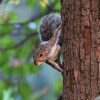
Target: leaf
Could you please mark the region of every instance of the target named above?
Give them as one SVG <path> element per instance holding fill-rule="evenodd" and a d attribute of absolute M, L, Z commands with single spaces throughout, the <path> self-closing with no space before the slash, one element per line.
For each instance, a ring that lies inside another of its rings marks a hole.
<path fill-rule="evenodd" d="M 4 34 L 8 34 L 13 30 L 13 26 L 6 25 L 4 26 L 0 26 L 0 37 L 6 35 Z"/>
<path fill-rule="evenodd" d="M 36 0 L 27 0 L 28 4 L 29 7 L 32 8 L 35 6 L 36 6 Z"/>
<path fill-rule="evenodd" d="M 6 36 L 2 38 L 0 42 L 1 42 L 2 46 L 0 46 L 1 48 L 5 48 L 10 47 L 14 44 L 16 43 L 14 39 L 9 36 Z"/>
<path fill-rule="evenodd" d="M 59 10 L 61 10 L 61 5 L 60 0 L 58 0 L 55 6 L 54 5 L 54 9 Z"/>
<path fill-rule="evenodd" d="M 31 92 L 29 85 L 24 82 L 20 84 L 19 87 L 19 92 L 23 98 L 23 100 L 28 100 L 30 95 L 30 90 Z"/>
<path fill-rule="evenodd" d="M 3 66 L 6 65 L 7 67 L 9 60 L 9 55 L 6 51 L 5 53 L 0 53 L 0 68 L 5 67 Z M 2 69 L 0 69 L 0 70 L 1 70 Z"/>
<path fill-rule="evenodd" d="M 23 66 L 24 72 L 28 73 L 32 73 L 36 74 L 40 72 L 41 67 L 39 67 L 35 65 L 32 63 L 30 64 L 24 64 Z"/>
<path fill-rule="evenodd" d="M 40 4 L 44 9 L 48 4 L 48 0 L 40 0 Z"/>
<path fill-rule="evenodd" d="M 5 83 L 4 82 L 0 80 L 0 91 L 1 91 L 5 88 Z M 0 92 L 0 93 L 1 93 L 1 92 Z"/>
<path fill-rule="evenodd" d="M 14 11 L 10 11 L 12 12 L 9 12 L 9 16 L 10 14 L 9 18 L 9 22 L 12 23 L 16 22 L 18 17 L 16 13 Z"/>
<path fill-rule="evenodd" d="M 61 80 L 57 80 L 53 86 L 53 88 L 55 92 L 57 95 L 62 93 L 63 89 L 62 91 L 63 88 L 62 87 L 62 81 Z"/>
<path fill-rule="evenodd" d="M 12 91 L 12 89 L 10 87 L 8 90 L 4 90 L 3 92 L 3 96 L 2 100 L 13 100 L 15 99 L 11 97 Z"/>

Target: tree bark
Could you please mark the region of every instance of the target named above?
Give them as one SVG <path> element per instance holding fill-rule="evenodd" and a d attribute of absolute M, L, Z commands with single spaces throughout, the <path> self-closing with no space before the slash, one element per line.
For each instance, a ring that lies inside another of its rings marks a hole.
<path fill-rule="evenodd" d="M 61 5 L 62 3 L 62 14 L 61 12 L 62 18 L 62 32 L 64 33 L 63 36 L 63 46 L 62 44 L 63 50 L 64 68 L 64 91 L 63 100 L 95 100 L 95 96 L 96 97 L 100 95 L 100 0 L 62 0 Z"/>

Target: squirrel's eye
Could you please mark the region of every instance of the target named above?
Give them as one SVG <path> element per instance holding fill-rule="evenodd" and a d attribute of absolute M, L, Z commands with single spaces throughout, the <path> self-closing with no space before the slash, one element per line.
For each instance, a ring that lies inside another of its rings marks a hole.
<path fill-rule="evenodd" d="M 41 53 L 38 55 L 41 57 L 44 55 Z"/>

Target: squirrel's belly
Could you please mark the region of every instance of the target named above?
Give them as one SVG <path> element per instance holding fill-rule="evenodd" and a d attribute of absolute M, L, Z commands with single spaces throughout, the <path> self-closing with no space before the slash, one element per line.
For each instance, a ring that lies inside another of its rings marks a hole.
<path fill-rule="evenodd" d="M 54 45 L 51 50 L 49 55 L 47 56 L 51 57 L 55 54 L 57 46 L 58 45 Z"/>
<path fill-rule="evenodd" d="M 60 46 L 58 45 L 54 45 L 51 50 L 49 55 L 47 56 L 52 59 L 53 57 L 54 59 L 56 55 L 57 57 L 59 50 L 60 52 Z"/>

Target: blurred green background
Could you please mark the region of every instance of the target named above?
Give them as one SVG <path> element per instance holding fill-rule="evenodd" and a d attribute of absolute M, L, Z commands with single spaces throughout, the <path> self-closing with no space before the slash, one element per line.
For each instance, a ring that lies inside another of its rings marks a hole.
<path fill-rule="evenodd" d="M 0 0 L 0 100 L 56 100 L 58 97 L 62 92 L 62 78 L 61 74 L 46 64 L 44 64 L 41 66 L 35 66 L 33 63 L 32 54 L 33 56 L 33 48 L 38 46 L 40 42 L 39 37 L 37 32 L 38 28 L 41 18 L 45 15 L 53 12 L 57 12 L 60 13 L 61 6 L 60 1 L 61 0 Z"/>

